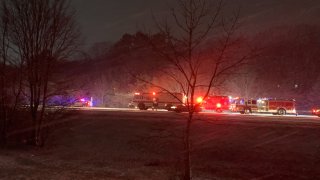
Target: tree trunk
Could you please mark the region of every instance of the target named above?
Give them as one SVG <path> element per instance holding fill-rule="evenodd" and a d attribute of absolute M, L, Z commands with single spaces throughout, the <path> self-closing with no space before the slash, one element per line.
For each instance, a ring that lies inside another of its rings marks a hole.
<path fill-rule="evenodd" d="M 1 111 L 0 114 L 1 112 L 0 119 L 0 127 L 1 125 L 0 130 L 1 131 L 0 134 L 1 132 L 0 137 L 0 145 L 5 145 L 6 143 L 7 127 L 7 115 L 5 107 L 3 107 L 5 106 L 1 107 Z"/>
<path fill-rule="evenodd" d="M 192 176 L 191 170 L 191 166 L 190 149 L 190 134 L 191 124 L 192 120 L 193 112 L 189 112 L 189 115 L 186 128 L 185 135 L 185 140 L 184 145 L 185 143 L 184 152 L 184 180 L 190 180 Z"/>

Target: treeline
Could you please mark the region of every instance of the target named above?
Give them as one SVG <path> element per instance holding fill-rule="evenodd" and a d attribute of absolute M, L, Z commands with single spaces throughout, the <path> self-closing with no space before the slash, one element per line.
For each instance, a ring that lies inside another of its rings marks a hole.
<path fill-rule="evenodd" d="M 319 49 L 320 45 L 320 27 L 315 25 L 299 25 L 295 26 L 291 26 L 275 27 L 260 33 L 254 37 L 254 42 L 262 47 L 262 51 L 259 57 L 242 70 L 242 75 L 238 75 L 233 78 L 234 86 L 229 86 L 235 90 L 233 94 L 245 97 L 268 97 L 277 98 L 296 99 L 298 108 L 304 110 L 308 110 L 313 106 L 319 105 L 319 83 L 320 73 L 319 69 L 320 65 L 319 57 L 320 53 Z"/>
<path fill-rule="evenodd" d="M 120 107 L 127 107 L 129 101 L 133 92 L 146 90 L 149 85 L 138 80 L 135 76 L 145 77 L 147 79 L 151 81 L 156 75 L 160 69 L 166 66 L 161 57 L 157 53 L 153 51 L 153 47 L 149 43 L 151 42 L 164 43 L 164 38 L 160 35 L 149 35 L 141 32 L 138 32 L 134 34 L 124 34 L 121 39 L 114 44 L 100 43 L 95 44 L 89 49 L 85 58 L 80 60 L 69 62 L 70 71 L 69 75 L 73 75 L 73 84 L 77 86 L 74 88 L 79 90 L 78 97 L 93 97 L 94 104 L 95 106 Z"/>
<path fill-rule="evenodd" d="M 250 98 L 263 97 L 296 99 L 299 106 L 306 106 L 301 108 L 309 109 L 311 105 L 316 105 L 317 99 L 316 97 L 320 71 L 318 70 L 320 66 L 319 56 L 320 38 L 320 30 L 319 26 L 313 25 L 298 25 L 290 26 L 274 27 L 260 33 L 244 37 L 239 40 L 245 42 L 247 46 L 255 47 L 259 51 L 257 56 L 242 66 L 234 73 L 231 72 L 222 78 L 220 80 L 219 86 L 214 87 L 211 94 L 218 94 L 238 96 Z M 162 74 L 168 69 L 168 63 L 158 54 L 154 50 L 149 41 L 154 41 L 165 44 L 160 34 L 152 36 L 141 32 L 133 34 L 126 34 L 117 42 L 113 44 L 101 43 L 95 44 L 88 53 L 89 57 L 83 60 L 70 63 L 76 64 L 82 70 L 75 74 L 75 79 L 81 84 L 86 95 L 93 96 L 97 103 L 96 105 L 107 106 L 126 106 L 130 96 L 122 102 L 117 104 L 113 104 L 112 100 L 117 98 L 116 94 L 121 95 L 132 93 L 136 91 L 146 91 L 150 85 L 138 80 L 133 75 L 138 75 L 151 82 L 162 85 L 167 83 L 174 90 L 175 84 Z M 215 46 L 208 41 L 205 46 Z M 208 54 L 213 53 L 209 51 Z"/>

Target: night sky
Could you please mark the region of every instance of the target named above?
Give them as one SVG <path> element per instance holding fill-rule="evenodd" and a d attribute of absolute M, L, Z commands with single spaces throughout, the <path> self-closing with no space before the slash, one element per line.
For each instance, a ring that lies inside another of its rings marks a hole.
<path fill-rule="evenodd" d="M 73 6 L 77 12 L 77 19 L 81 27 L 82 32 L 84 36 L 86 45 L 89 46 L 95 42 L 100 42 L 104 41 L 111 42 L 117 41 L 124 33 L 133 33 L 140 29 L 150 29 L 153 25 L 151 16 L 152 12 L 157 16 L 165 15 L 166 14 L 174 1 L 150 0 L 72 0 Z M 241 7 L 241 13 L 242 19 L 245 23 L 247 33 L 259 31 L 271 26 L 278 25 L 288 25 L 306 23 L 320 24 L 320 0 L 230 0 L 226 1 L 226 7 Z"/>

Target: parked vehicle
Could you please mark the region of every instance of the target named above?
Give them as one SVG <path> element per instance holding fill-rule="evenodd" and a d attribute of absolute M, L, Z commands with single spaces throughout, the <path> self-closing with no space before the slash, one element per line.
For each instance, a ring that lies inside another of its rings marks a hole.
<path fill-rule="evenodd" d="M 230 105 L 231 100 L 230 100 L 229 96 L 208 96 L 203 102 L 202 104 L 204 108 L 204 109 L 209 110 L 213 110 L 217 112 L 222 112 L 228 110 L 230 110 Z"/>
<path fill-rule="evenodd" d="M 174 111 L 179 113 L 182 112 L 189 112 L 189 109 L 187 105 L 181 105 L 177 106 L 174 110 Z M 199 105 L 198 103 L 194 105 L 194 112 L 200 112 L 202 111 L 202 107 L 200 103 Z"/>
<path fill-rule="evenodd" d="M 243 101 L 243 104 L 237 104 L 236 107 L 237 111 L 241 113 L 241 114 L 250 113 L 269 113 L 281 115 L 291 114 L 295 114 L 297 115 L 295 108 L 295 101 L 293 100 L 270 99 L 265 98 L 261 99 L 251 99 Z"/>
<path fill-rule="evenodd" d="M 91 106 L 91 102 L 90 101 L 85 99 L 86 98 L 81 98 L 83 99 L 79 99 L 73 102 L 71 106 L 76 107 L 90 107 Z"/>
<path fill-rule="evenodd" d="M 179 106 L 184 104 L 185 100 L 183 93 L 177 93 L 157 92 L 153 92 L 149 93 L 135 93 L 134 95 L 131 103 L 129 103 L 129 107 L 132 107 L 137 108 L 141 110 L 146 110 L 150 108 L 164 109 L 168 110 L 172 110 Z"/>

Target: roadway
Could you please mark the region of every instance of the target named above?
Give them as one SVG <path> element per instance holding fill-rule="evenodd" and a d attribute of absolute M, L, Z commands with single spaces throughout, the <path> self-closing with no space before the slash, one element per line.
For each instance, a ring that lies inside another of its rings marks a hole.
<path fill-rule="evenodd" d="M 312 115 L 290 115 L 290 114 L 282 116 L 281 115 L 265 114 L 256 113 L 250 114 L 242 114 L 233 112 L 229 112 L 217 113 L 213 111 L 207 111 L 201 112 L 195 114 L 195 119 L 200 119 L 205 121 L 220 120 L 224 121 L 225 120 L 232 122 L 245 122 L 250 123 L 254 122 L 261 123 L 265 122 L 272 123 L 285 123 L 301 125 L 313 125 L 320 126 L 320 117 Z M 166 110 L 159 110 L 155 111 L 151 110 L 142 111 L 138 109 L 126 108 L 115 108 L 93 107 L 80 107 L 75 108 L 70 108 L 70 109 L 83 111 L 96 112 L 96 111 L 103 112 L 108 112 L 112 114 L 126 114 L 129 116 L 131 116 L 162 117 L 174 118 L 178 116 L 187 116 L 187 113 L 180 113 L 170 112 Z"/>

